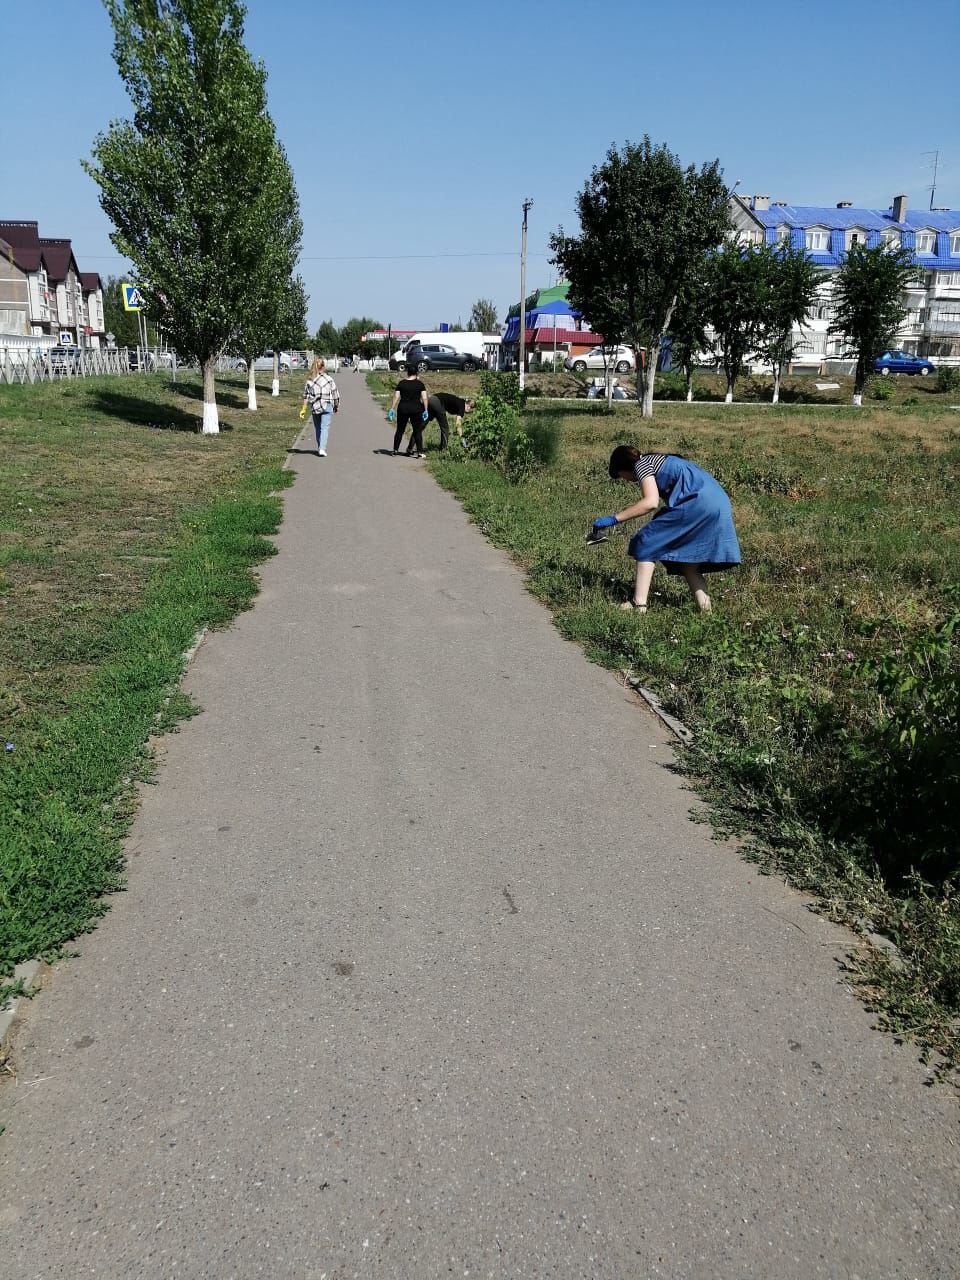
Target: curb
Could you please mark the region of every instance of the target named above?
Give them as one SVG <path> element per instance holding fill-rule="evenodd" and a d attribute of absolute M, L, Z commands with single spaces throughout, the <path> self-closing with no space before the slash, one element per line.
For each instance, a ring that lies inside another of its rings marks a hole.
<path fill-rule="evenodd" d="M 0 1064 L 9 1056 L 12 1034 L 19 1020 L 22 1006 L 26 1004 L 29 996 L 18 996 L 10 999 L 0 1007 Z M 13 981 L 22 981 L 27 988 L 34 987 L 39 979 L 43 965 L 42 961 L 35 959 L 16 965 L 13 975 Z"/>
<path fill-rule="evenodd" d="M 666 712 L 660 700 L 656 694 L 642 685 L 638 677 L 632 675 L 627 669 L 621 672 L 626 683 L 647 705 L 655 715 L 674 735 L 678 740 L 687 745 L 693 742 L 694 738 L 693 732 L 679 720 Z"/>

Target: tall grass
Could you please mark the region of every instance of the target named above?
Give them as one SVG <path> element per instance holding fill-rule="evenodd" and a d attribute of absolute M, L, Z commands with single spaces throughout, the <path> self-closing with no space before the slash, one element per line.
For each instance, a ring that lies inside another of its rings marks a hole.
<path fill-rule="evenodd" d="M 929 1044 L 956 1054 L 960 991 L 960 909 L 955 891 L 958 882 L 960 655 L 958 632 L 960 433 L 947 418 L 903 409 L 809 411 L 667 406 L 652 424 L 629 409 L 608 416 L 576 404 L 563 413 L 561 455 L 555 465 L 512 487 L 498 472 L 475 461 L 440 460 L 434 470 L 493 540 L 511 550 L 527 569 L 531 589 L 552 607 L 558 628 L 600 663 L 633 669 L 697 735 L 683 762 L 710 803 L 715 826 L 746 836 L 748 855 L 784 872 L 836 917 L 885 932 L 900 945 L 905 962 L 894 983 L 881 956 L 863 961 L 870 983 L 883 983 L 889 1016 Z M 711 583 L 715 613 L 704 617 L 691 610 L 684 585 L 658 572 L 647 616 L 619 612 L 631 589 L 632 567 L 621 535 L 596 548 L 585 548 L 583 535 L 596 515 L 628 502 L 605 475 L 610 448 L 619 441 L 690 456 L 717 475 L 731 494 L 744 552 L 744 567 Z M 523 421 L 527 431 L 542 408 L 529 405 Z"/>

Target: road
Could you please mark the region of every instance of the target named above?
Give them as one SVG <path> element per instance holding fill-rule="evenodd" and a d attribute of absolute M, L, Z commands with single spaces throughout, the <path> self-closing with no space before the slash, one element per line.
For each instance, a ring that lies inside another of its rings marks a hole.
<path fill-rule="evenodd" d="M 30 1008 L 16 1041 L 18 1080 L 0 1089 L 0 1270 L 7 1280 L 41 1277 L 474 1277 L 945 1278 L 959 1275 L 957 1105 L 911 1051 L 876 1031 L 837 966 L 851 939 L 688 819 L 692 796 L 672 769 L 669 739 L 636 699 L 559 636 L 506 557 L 490 546 L 418 462 L 384 455 L 390 437 L 358 374 L 340 372 L 344 400 L 325 459 L 299 452 L 276 557 L 264 566 L 257 606 L 203 644 L 185 681 L 205 711 L 164 741 L 159 785 L 147 787 L 129 844 L 129 887 Z"/>

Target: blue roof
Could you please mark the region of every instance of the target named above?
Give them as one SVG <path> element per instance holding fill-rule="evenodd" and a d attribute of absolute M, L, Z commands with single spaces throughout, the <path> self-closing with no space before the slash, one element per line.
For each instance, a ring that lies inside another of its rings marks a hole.
<path fill-rule="evenodd" d="M 930 229 L 950 232 L 960 230 L 960 210 L 907 210 L 903 222 L 894 222 L 892 209 L 884 210 L 851 207 L 847 208 L 787 205 L 774 205 L 766 210 L 749 209 L 754 217 L 766 227 L 793 226 L 808 228 L 814 226 L 842 229 L 861 227 L 868 230 L 884 230 L 891 228 L 903 230 Z"/>
<path fill-rule="evenodd" d="M 895 222 L 891 209 L 881 210 L 856 207 L 838 208 L 834 206 L 796 206 L 786 204 L 772 206 L 768 209 L 747 209 L 763 227 L 766 243 L 776 243 L 778 228 L 789 227 L 791 244 L 797 248 L 804 248 L 805 232 L 812 228 L 824 228 L 832 232 L 829 250 L 809 252 L 810 261 L 822 266 L 839 266 L 845 255 L 845 238 L 842 233 L 857 228 L 867 231 L 867 246 L 879 244 L 884 230 L 900 231 L 902 246 L 911 252 L 915 263 L 924 269 L 960 269 L 960 253 L 951 253 L 951 233 L 960 232 L 960 210 L 907 210 L 903 221 Z M 925 228 L 938 234 L 933 252 L 916 253 L 915 233 Z"/>

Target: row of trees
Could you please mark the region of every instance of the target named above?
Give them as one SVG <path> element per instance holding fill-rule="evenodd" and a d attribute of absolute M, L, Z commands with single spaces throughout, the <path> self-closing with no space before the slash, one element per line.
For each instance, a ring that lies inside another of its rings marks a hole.
<path fill-rule="evenodd" d="M 203 432 L 219 432 L 214 379 L 217 358 L 226 351 L 252 359 L 264 350 L 304 345 L 306 297 L 302 280 L 294 274 L 303 230 L 292 171 L 267 109 L 265 68 L 253 59 L 243 43 L 244 6 L 237 0 L 105 0 L 114 31 L 114 59 L 134 107 L 133 120 L 114 122 L 96 140 L 87 170 L 100 187 L 101 204 L 114 226 L 113 243 L 134 264 L 147 301 L 148 319 L 162 328 L 180 354 L 198 361 L 203 372 Z"/>
<path fill-rule="evenodd" d="M 365 359 L 392 354 L 388 349 L 389 343 L 387 339 L 377 340 L 364 339 L 364 334 L 387 328 L 380 321 L 367 317 L 353 317 L 338 329 L 331 319 L 321 323 L 312 339 L 313 349 L 322 355 L 352 355 L 359 352 Z M 467 330 L 489 333 L 497 331 L 497 313 L 495 304 L 490 299 L 480 298 L 474 303 L 469 316 Z M 462 330 L 462 325 L 450 325 L 449 333 L 453 334 Z"/>
<path fill-rule="evenodd" d="M 779 245 L 740 246 L 730 241 L 729 191 L 717 161 L 684 168 L 677 157 L 645 136 L 641 143 L 610 148 L 577 197 L 580 235 L 567 237 L 562 227 L 551 237 L 552 258 L 570 282 L 569 298 L 611 347 L 624 342 L 646 353 L 638 364 L 637 389 L 643 416 L 652 416 L 656 370 L 664 340 L 669 336 L 673 360 L 686 371 L 689 391 L 695 359 L 711 349 L 727 377 L 727 401 L 732 400 L 735 383 L 749 360 L 761 359 L 773 366 L 776 401 L 783 369 L 794 353 L 793 335 L 815 300 L 823 276 L 802 251 Z M 855 404 L 879 354 L 890 345 L 904 316 L 903 291 L 917 273 L 906 250 L 854 245 L 833 278 L 834 319 L 829 330 L 846 338 L 845 355 L 856 358 Z"/>

